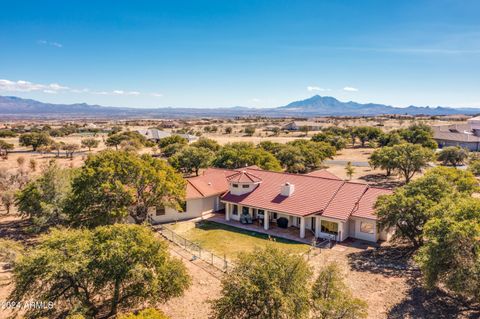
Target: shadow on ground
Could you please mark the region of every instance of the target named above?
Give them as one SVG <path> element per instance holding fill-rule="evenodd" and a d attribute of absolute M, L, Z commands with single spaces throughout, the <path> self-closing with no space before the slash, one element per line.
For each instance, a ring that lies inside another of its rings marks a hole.
<path fill-rule="evenodd" d="M 370 174 L 360 177 L 359 179 L 364 181 L 368 183 L 370 185 L 375 187 L 388 188 L 393 188 L 398 187 L 403 185 L 403 182 L 398 180 L 394 180 L 387 177 L 383 174 Z"/>
<path fill-rule="evenodd" d="M 25 243 L 28 243 L 35 239 L 36 236 L 30 232 L 28 232 L 29 227 L 31 226 L 31 222 L 28 220 L 23 219 L 19 220 L 0 221 L 0 238 L 4 239 L 8 239 L 18 241 Z"/>
<path fill-rule="evenodd" d="M 396 245 L 394 246 L 383 246 L 351 253 L 347 255 L 349 266 L 355 271 L 375 273 L 388 277 L 406 277 L 409 288 L 404 299 L 392 307 L 387 313 L 387 318 L 391 319 L 410 318 L 439 319 L 461 318 L 466 319 L 480 318 L 480 305 L 477 304 L 473 305 L 452 296 L 442 290 L 438 289 L 428 291 L 422 286 L 421 277 L 421 273 L 411 260 L 414 252 L 410 246 L 402 245 Z"/>
<path fill-rule="evenodd" d="M 350 267 L 355 271 L 368 272 L 379 274 L 386 276 L 403 276 L 407 275 L 418 274 L 418 269 L 413 264 L 411 260 L 413 250 L 408 246 L 381 246 L 381 247 L 349 253 L 347 256 Z"/>
<path fill-rule="evenodd" d="M 395 305 L 387 312 L 387 319 L 415 318 L 434 319 L 443 319 L 458 318 L 469 319 L 480 318 L 480 306 L 468 304 L 461 300 L 457 299 L 438 289 L 430 291 L 426 290 L 422 287 L 419 276 L 414 276 L 407 281 L 410 287 L 404 300 Z"/>

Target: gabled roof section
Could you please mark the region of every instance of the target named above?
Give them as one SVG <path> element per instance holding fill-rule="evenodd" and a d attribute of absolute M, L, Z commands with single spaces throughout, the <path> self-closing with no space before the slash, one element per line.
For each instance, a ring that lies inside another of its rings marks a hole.
<path fill-rule="evenodd" d="M 375 210 L 374 206 L 379 196 L 384 195 L 389 195 L 394 192 L 391 190 L 373 187 L 369 187 L 365 193 L 361 198 L 358 204 L 354 209 L 352 213 L 352 217 L 357 217 L 371 219 L 376 220 L 377 216 L 374 214 Z"/>
<path fill-rule="evenodd" d="M 327 217 L 343 220 L 347 220 L 362 196 L 368 188 L 368 185 L 364 184 L 345 182 L 339 189 L 333 197 L 327 207 L 321 215 Z"/>
<path fill-rule="evenodd" d="M 203 171 L 202 175 L 186 179 L 187 181 L 186 198 L 190 199 L 206 197 L 222 194 L 228 191 L 228 183 L 227 178 L 234 174 L 238 172 L 227 170 L 218 169 L 210 168 L 204 171 Z"/>
<path fill-rule="evenodd" d="M 231 176 L 227 178 L 230 182 L 247 183 L 258 183 L 262 181 L 262 179 L 250 173 L 245 170 L 238 172 Z"/>

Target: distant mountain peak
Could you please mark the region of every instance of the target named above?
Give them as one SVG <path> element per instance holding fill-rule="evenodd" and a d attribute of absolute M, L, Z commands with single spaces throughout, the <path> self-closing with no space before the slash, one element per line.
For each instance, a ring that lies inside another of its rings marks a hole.
<path fill-rule="evenodd" d="M 237 106 L 226 108 L 181 108 L 181 113 L 178 107 L 148 108 L 133 108 L 92 105 L 86 103 L 66 104 L 57 104 L 45 103 L 30 99 L 25 99 L 13 96 L 0 96 L 0 115 L 15 118 L 37 118 L 41 117 L 70 118 L 74 116 L 82 118 L 91 117 L 114 118 L 142 118 L 146 117 L 159 118 L 178 118 L 180 113 L 182 117 L 223 117 L 246 116 L 289 117 L 300 116 L 304 117 L 315 116 L 371 116 L 383 114 L 438 115 L 467 114 L 480 114 L 480 109 L 470 108 L 452 108 L 440 106 L 436 107 L 420 107 L 411 105 L 405 108 L 400 108 L 382 104 L 370 103 L 363 104 L 352 101 L 343 102 L 331 96 L 315 95 L 306 99 L 289 103 L 287 105 L 275 108 L 254 108 Z"/>

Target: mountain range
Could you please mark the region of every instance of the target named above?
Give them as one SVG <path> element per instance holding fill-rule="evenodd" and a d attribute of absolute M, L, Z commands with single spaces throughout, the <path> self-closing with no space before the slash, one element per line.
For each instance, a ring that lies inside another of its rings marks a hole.
<path fill-rule="evenodd" d="M 472 115 L 480 113 L 480 108 L 429 107 L 411 106 L 404 108 L 394 107 L 389 105 L 370 103 L 364 104 L 351 101 L 347 102 L 338 101 L 335 97 L 314 95 L 310 98 L 274 108 L 225 107 L 199 108 L 190 107 L 182 108 L 169 107 L 155 108 L 135 108 L 92 105 L 84 103 L 72 104 L 58 104 L 44 103 L 39 101 L 11 96 L 0 96 L 0 117 L 17 118 L 63 118 L 67 117 L 74 118 L 178 118 L 181 109 L 181 117 L 223 117 L 246 116 L 287 117 L 332 116 L 371 116 L 385 114 L 434 115 L 444 115 L 461 114 Z"/>

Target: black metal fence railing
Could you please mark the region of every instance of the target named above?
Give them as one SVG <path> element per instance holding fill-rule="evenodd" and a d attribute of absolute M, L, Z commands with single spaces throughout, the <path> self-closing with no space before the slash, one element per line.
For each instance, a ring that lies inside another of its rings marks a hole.
<path fill-rule="evenodd" d="M 182 248 L 194 256 L 194 258 L 198 258 L 224 272 L 228 272 L 233 267 L 233 263 L 227 260 L 226 256 L 221 257 L 215 254 L 210 251 L 203 248 L 199 245 L 176 233 L 168 227 L 162 226 L 159 230 L 160 234 L 166 239 L 173 243 Z"/>

